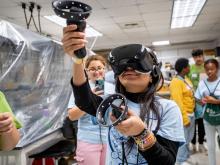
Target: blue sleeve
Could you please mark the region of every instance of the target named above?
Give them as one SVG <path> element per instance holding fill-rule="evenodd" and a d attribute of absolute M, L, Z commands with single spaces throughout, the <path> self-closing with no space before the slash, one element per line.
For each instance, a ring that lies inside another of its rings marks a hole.
<path fill-rule="evenodd" d="M 202 95 L 201 91 L 203 84 L 202 86 L 202 81 L 200 81 L 195 93 L 195 98 L 196 98 L 200 100 L 202 99 Z"/>
<path fill-rule="evenodd" d="M 102 97 L 96 95 L 91 91 L 90 86 L 88 82 L 88 80 L 83 84 L 79 86 L 74 85 L 71 78 L 71 83 L 75 99 L 75 103 L 77 107 L 81 109 L 83 111 L 93 116 L 96 116 L 96 111 L 99 105 L 102 101 L 103 100 Z"/>
<path fill-rule="evenodd" d="M 163 99 L 162 98 L 160 102 L 162 107 L 161 120 L 161 124 L 157 134 L 160 135 L 160 136 L 175 142 L 180 142 L 180 145 L 184 143 L 185 142 L 184 131 L 183 121 L 181 112 L 179 108 L 175 102 L 170 100 Z"/>
<path fill-rule="evenodd" d="M 75 101 L 74 96 L 72 91 L 68 104 L 68 109 L 71 108 L 72 108 L 76 106 L 75 103 L 74 99 Z"/>

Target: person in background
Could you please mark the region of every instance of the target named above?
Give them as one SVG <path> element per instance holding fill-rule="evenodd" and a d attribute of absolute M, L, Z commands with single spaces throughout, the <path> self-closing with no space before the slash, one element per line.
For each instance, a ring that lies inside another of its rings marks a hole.
<path fill-rule="evenodd" d="M 198 87 L 195 93 L 195 95 L 196 99 L 200 100 L 200 101 L 204 106 L 204 111 L 207 103 L 216 104 L 220 106 L 220 77 L 218 77 L 218 73 L 219 65 L 217 60 L 213 59 L 208 59 L 204 64 L 205 71 L 208 77 L 208 78 L 199 82 Z M 209 165 L 216 165 L 216 147 L 215 149 L 216 143 L 216 139 L 215 141 L 216 136 L 216 132 L 217 130 L 219 136 L 220 134 L 220 125 L 212 125 L 207 121 L 206 121 L 204 117 L 204 124 L 206 135 L 207 140 L 208 152 Z M 213 93 L 215 97 L 211 96 L 210 97 L 210 93 Z"/>
<path fill-rule="evenodd" d="M 114 72 L 111 70 L 110 70 L 106 72 L 105 77 L 105 81 L 110 83 L 114 85 L 115 85 L 115 83 Z"/>
<path fill-rule="evenodd" d="M 113 68 L 116 80 L 116 92 L 123 94 L 128 99 L 128 108 L 129 108 L 126 119 L 116 126 L 108 128 L 108 141 L 107 160 L 106 164 L 124 164 L 122 163 L 133 164 L 174 165 L 176 158 L 176 154 L 179 146 L 185 141 L 184 136 L 181 114 L 179 109 L 175 102 L 165 99 L 156 96 L 156 89 L 161 77 L 160 66 L 154 53 L 149 49 L 140 44 L 132 44 L 114 48 L 109 55 L 109 60 L 116 58 L 122 58 L 122 61 L 114 61 L 118 64 L 122 64 L 123 66 Z M 75 25 L 70 25 L 64 28 L 62 41 L 64 50 L 67 54 L 75 59 L 73 66 L 73 77 L 70 84 L 72 85 L 76 104 L 82 110 L 94 116 L 96 115 L 97 108 L 103 99 L 102 97 L 95 95 L 89 87 L 87 78 L 86 77 L 82 60 L 75 56 L 74 51 L 84 47 L 86 42 L 84 32 L 73 32 L 78 27 Z M 113 114 L 109 114 L 110 119 L 114 121 L 116 119 Z M 143 60 L 140 61 L 135 59 L 136 56 L 140 56 Z M 93 99 L 98 104 L 93 104 Z M 85 101 L 80 98 L 85 98 Z M 112 55 L 113 50 L 115 53 Z"/>
<path fill-rule="evenodd" d="M 78 121 L 77 146 L 76 155 L 75 159 L 77 160 L 78 165 L 92 165 L 90 164 L 99 165 L 104 165 L 106 160 L 106 140 L 107 128 L 101 126 L 97 124 L 96 118 L 88 114 L 81 110 L 76 106 L 75 107 L 73 92 L 69 101 L 68 109 L 69 108 L 68 112 L 68 116 L 71 121 L 79 120 Z M 96 84 L 96 80 L 104 80 L 106 63 L 104 58 L 99 55 L 94 55 L 88 57 L 85 63 L 85 70 L 88 77 L 90 86 L 94 94 L 98 95 L 109 94 L 106 89 L 104 92 L 104 89 L 100 90 Z M 109 84 L 105 83 L 104 84 L 105 89 L 109 88 Z M 108 89 L 114 91 L 114 86 Z"/>
<path fill-rule="evenodd" d="M 7 151 L 12 150 L 17 144 L 20 138 L 20 135 L 18 129 L 21 128 L 21 124 L 15 118 L 7 101 L 4 94 L 0 91 L 0 150 Z"/>
<path fill-rule="evenodd" d="M 186 160 L 190 157 L 189 146 L 189 144 L 193 137 L 194 133 L 194 113 L 195 101 L 194 97 L 193 86 L 190 80 L 189 80 L 186 75 L 190 72 L 189 60 L 184 58 L 180 58 L 176 61 L 175 65 L 175 69 L 177 73 L 176 77 L 173 78 L 170 83 L 170 99 L 175 101 L 179 107 L 181 111 L 183 120 L 184 130 L 185 135 L 186 143 L 179 148 L 176 162 L 180 165 L 190 160 Z"/>
<path fill-rule="evenodd" d="M 196 91 L 197 87 L 198 87 L 199 81 L 205 78 L 204 63 L 204 59 L 203 50 L 201 49 L 196 49 L 192 51 L 192 56 L 194 60 L 195 64 L 192 64 L 190 67 L 190 72 L 188 75 L 193 84 L 194 91 Z M 204 141 L 205 133 L 203 121 L 202 113 L 200 113 L 202 110 L 202 106 L 198 103 L 196 103 L 195 112 L 195 119 L 196 117 L 195 124 L 195 129 L 194 136 L 191 142 L 192 144 L 192 151 L 193 153 L 197 152 L 197 148 L 196 144 L 197 138 L 197 131 L 198 133 L 198 140 L 199 144 L 198 149 L 199 152 L 206 152 L 207 150 L 204 146 Z M 198 126 L 198 130 L 197 128 Z"/>

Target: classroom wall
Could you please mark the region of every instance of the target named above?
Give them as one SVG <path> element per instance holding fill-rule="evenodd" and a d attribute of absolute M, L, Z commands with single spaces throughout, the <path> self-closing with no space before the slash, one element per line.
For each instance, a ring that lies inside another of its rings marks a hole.
<path fill-rule="evenodd" d="M 187 44 L 177 45 L 162 47 L 156 47 L 154 48 L 157 54 L 159 61 L 162 61 L 163 64 L 167 62 L 171 62 L 169 63 L 174 64 L 177 59 L 181 57 L 189 58 L 190 59 L 190 63 L 192 62 L 191 57 L 191 53 L 192 49 L 200 48 L 203 49 L 214 49 L 216 47 L 217 43 L 216 40 L 214 43 L 214 41 L 212 42 L 203 43 L 191 44 Z"/>

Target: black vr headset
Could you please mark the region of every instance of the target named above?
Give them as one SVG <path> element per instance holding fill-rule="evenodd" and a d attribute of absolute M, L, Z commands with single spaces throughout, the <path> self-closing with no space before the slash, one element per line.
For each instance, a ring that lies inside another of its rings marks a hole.
<path fill-rule="evenodd" d="M 130 67 L 139 72 L 144 73 L 148 73 L 150 72 L 153 77 L 159 77 L 161 74 L 160 67 L 161 69 L 161 63 L 158 63 L 157 59 L 155 54 L 151 49 L 147 48 L 140 44 L 129 44 L 123 46 L 117 47 L 112 50 L 109 55 L 108 60 L 116 76 L 120 75 L 120 74 L 126 70 L 126 68 Z"/>
<path fill-rule="evenodd" d="M 161 68 L 161 63 L 158 63 L 155 53 L 148 48 L 147 48 L 140 44 L 128 44 L 130 45 L 126 45 L 114 48 L 110 53 L 108 57 L 108 60 L 115 74 L 115 76 L 117 76 L 124 72 L 129 66 L 133 69 L 138 72 L 145 73 L 150 73 L 153 78 L 153 82 L 155 85 L 155 89 L 160 81 L 161 75 L 160 66 Z M 128 109 L 127 104 L 127 100 L 125 96 L 119 93 L 116 93 L 104 99 L 98 107 L 96 116 L 98 120 L 98 123 L 105 127 L 116 126 L 122 121 L 127 118 L 127 113 Z M 115 117 L 117 119 L 113 122 L 106 117 L 107 115 L 106 114 L 111 112 Z M 125 107 L 124 110 L 121 107 L 122 104 Z M 110 105 L 112 107 L 109 109 Z"/>

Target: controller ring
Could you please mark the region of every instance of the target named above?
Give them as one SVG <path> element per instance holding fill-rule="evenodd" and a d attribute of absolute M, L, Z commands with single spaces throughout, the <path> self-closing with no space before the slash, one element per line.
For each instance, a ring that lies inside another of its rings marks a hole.
<path fill-rule="evenodd" d="M 85 20 L 90 14 L 92 10 L 92 7 L 84 3 L 76 1 L 70 0 L 55 0 L 52 2 L 52 6 L 54 11 L 59 17 L 66 18 L 66 22 L 68 26 L 69 25 L 73 24 L 77 25 L 77 29 L 73 31 L 83 32 L 84 31 L 86 27 L 86 23 Z M 81 59 L 85 57 L 87 53 L 85 47 L 82 48 L 75 51 L 74 50 L 74 55 L 75 53 L 76 57 Z"/>
<path fill-rule="evenodd" d="M 125 96 L 119 93 L 115 94 L 113 94 L 104 99 L 99 106 L 97 110 L 96 116 L 97 118 L 98 123 L 103 126 L 106 127 L 115 126 L 117 125 L 126 118 L 128 109 L 127 104 L 127 100 Z M 104 121 L 105 114 L 108 109 L 111 105 L 115 99 L 120 99 L 124 101 L 122 102 L 125 107 L 125 108 L 122 112 L 122 113 L 118 119 L 116 121 L 109 125 Z"/>
<path fill-rule="evenodd" d="M 60 0 L 56 0 L 52 2 L 52 6 L 54 10 L 55 13 L 59 16 L 63 18 L 75 20 L 85 20 L 90 14 L 92 10 L 92 8 L 88 5 L 84 3 L 76 1 L 71 1 L 73 0 L 67 1 Z M 73 6 L 82 10 L 83 11 L 75 11 L 77 12 L 71 11 L 71 9 Z M 64 11 L 68 9 L 70 11 Z"/>

